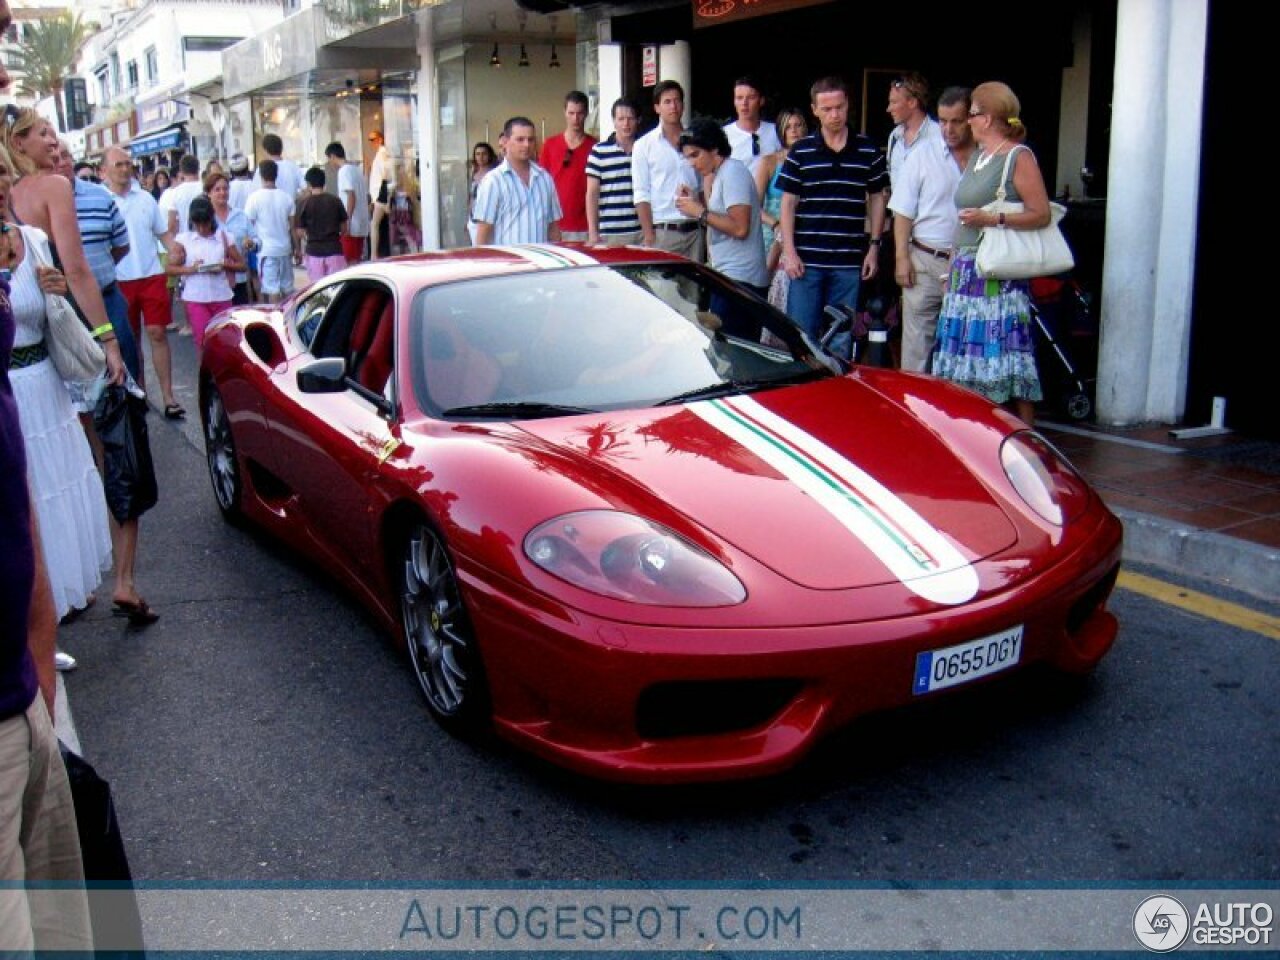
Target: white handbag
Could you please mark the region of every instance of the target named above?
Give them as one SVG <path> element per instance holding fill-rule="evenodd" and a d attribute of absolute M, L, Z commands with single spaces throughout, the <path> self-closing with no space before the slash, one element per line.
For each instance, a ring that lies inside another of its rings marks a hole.
<path fill-rule="evenodd" d="M 1047 226 L 1032 230 L 1024 230 L 1007 227 L 984 227 L 981 232 L 975 264 L 978 274 L 983 277 L 1003 280 L 1026 279 L 1064 273 L 1074 268 L 1074 258 L 1058 224 L 1067 211 L 1061 204 L 1050 202 L 1051 221 Z M 997 192 L 997 199 L 982 208 L 986 211 L 998 214 L 1021 213 L 1024 209 L 1024 203 L 1005 200 L 1012 158 L 1021 147 L 1016 147 L 1007 154 Z"/>
<path fill-rule="evenodd" d="M 60 378 L 68 383 L 80 383 L 95 380 L 106 371 L 105 353 L 101 345 L 92 335 L 68 300 L 56 294 L 45 294 L 47 329 L 45 341 L 50 358 Z M 52 267 L 51 259 L 44 233 L 24 226 L 22 230 L 25 246 L 34 266 Z"/>

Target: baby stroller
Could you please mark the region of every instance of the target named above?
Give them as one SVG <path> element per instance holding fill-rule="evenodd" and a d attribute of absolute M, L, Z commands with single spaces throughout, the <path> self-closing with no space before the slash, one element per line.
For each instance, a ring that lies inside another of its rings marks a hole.
<path fill-rule="evenodd" d="M 1037 336 L 1037 365 L 1046 402 L 1074 420 L 1086 420 L 1093 412 L 1093 392 L 1097 377 L 1085 375 L 1096 371 L 1098 329 L 1092 315 L 1089 297 L 1074 278 L 1064 275 L 1030 280 L 1031 314 Z"/>

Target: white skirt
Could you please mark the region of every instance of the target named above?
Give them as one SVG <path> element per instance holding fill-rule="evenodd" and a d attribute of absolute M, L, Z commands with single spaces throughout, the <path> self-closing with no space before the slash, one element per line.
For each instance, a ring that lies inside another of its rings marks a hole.
<path fill-rule="evenodd" d="M 31 366 L 8 371 L 17 404 L 26 452 L 28 480 L 39 526 L 40 540 L 59 619 L 73 608 L 83 607 L 111 566 L 112 552 L 107 508 L 102 484 L 85 433 L 73 409 L 68 391 L 48 358 Z"/>

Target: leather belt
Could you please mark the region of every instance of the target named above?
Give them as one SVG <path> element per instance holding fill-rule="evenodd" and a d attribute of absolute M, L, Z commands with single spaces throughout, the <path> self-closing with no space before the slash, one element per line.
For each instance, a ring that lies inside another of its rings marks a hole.
<path fill-rule="evenodd" d="M 951 254 L 949 250 L 940 250 L 929 246 L 913 238 L 910 241 L 910 245 L 921 251 L 938 259 L 948 259 Z"/>
<path fill-rule="evenodd" d="M 693 220 L 687 220 L 678 222 L 660 222 L 655 224 L 655 229 L 684 233 L 691 232 L 699 228 L 698 222 Z"/>

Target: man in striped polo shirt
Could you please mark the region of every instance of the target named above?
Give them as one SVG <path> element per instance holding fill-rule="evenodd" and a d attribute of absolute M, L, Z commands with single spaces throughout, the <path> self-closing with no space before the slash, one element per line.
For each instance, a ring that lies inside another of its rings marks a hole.
<path fill-rule="evenodd" d="M 642 239 L 640 223 L 633 199 L 631 161 L 638 121 L 638 113 L 634 105 L 623 97 L 612 105 L 614 133 L 606 140 L 593 146 L 587 165 L 587 213 L 589 225 L 589 242 L 617 246 L 640 243 Z"/>
<path fill-rule="evenodd" d="M 105 187 L 84 178 L 76 177 L 74 171 L 75 164 L 67 143 L 59 139 L 58 166 L 54 169 L 72 183 L 76 214 L 85 256 L 100 290 L 109 320 L 117 338 L 126 367 L 135 380 L 141 382 L 140 367 L 140 353 L 128 322 L 127 303 L 117 283 L 116 264 L 128 254 L 130 247 L 129 236 L 125 222 L 109 191 Z"/>
<path fill-rule="evenodd" d="M 878 251 L 884 220 L 888 182 L 884 156 L 870 139 L 850 129 L 847 85 L 837 76 L 817 80 L 811 89 L 812 110 L 820 125 L 818 132 L 795 142 L 777 179 L 783 192 L 780 228 L 783 247 L 781 265 L 791 279 L 786 312 L 809 335 L 817 337 L 823 326 L 823 309 L 830 304 L 856 306 L 861 280 L 875 277 L 878 267 Z M 851 354 L 851 337 L 843 335 L 832 342 L 833 350 L 846 358 Z"/>
<path fill-rule="evenodd" d="M 518 116 L 508 120 L 504 127 L 507 143 L 505 160 L 480 182 L 473 213 L 476 224 L 476 245 L 560 242 L 559 222 L 562 214 L 554 182 L 549 173 L 532 160 L 536 128 L 530 119 Z"/>

